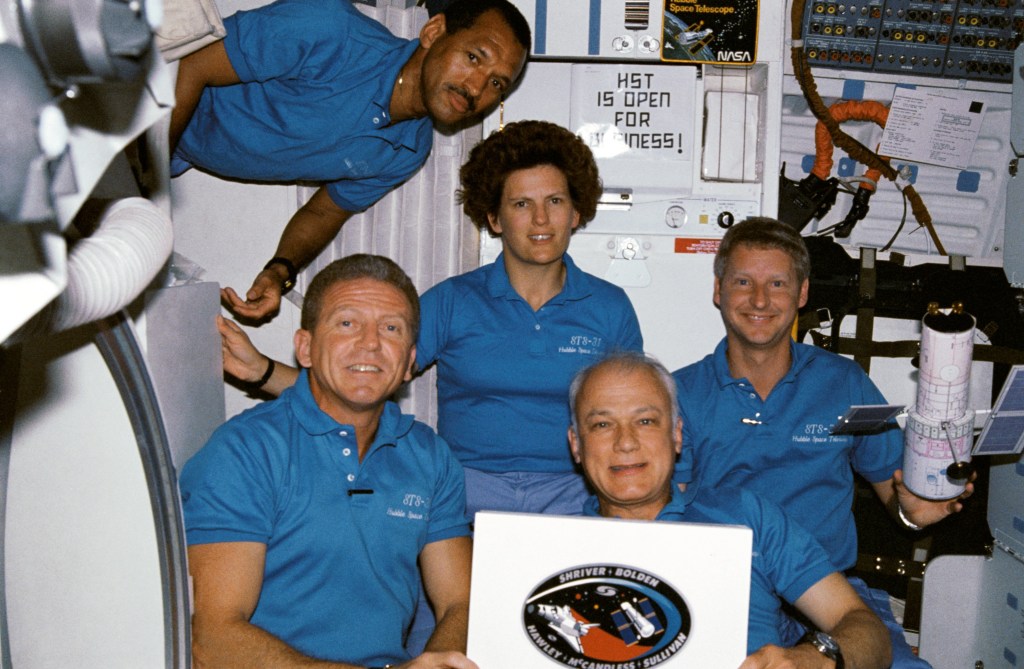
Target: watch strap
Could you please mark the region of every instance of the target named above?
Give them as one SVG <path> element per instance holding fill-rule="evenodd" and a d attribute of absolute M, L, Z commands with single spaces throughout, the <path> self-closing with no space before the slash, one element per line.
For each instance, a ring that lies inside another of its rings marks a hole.
<path fill-rule="evenodd" d="M 266 370 L 259 380 L 246 382 L 246 384 L 251 391 L 256 391 L 262 389 L 269 381 L 275 369 L 276 365 L 274 359 L 268 357 L 268 365 Z"/>
<path fill-rule="evenodd" d="M 287 270 L 287 275 L 282 285 L 282 294 L 286 293 L 294 287 L 297 279 L 297 269 L 294 263 L 288 259 L 283 257 L 275 256 L 267 262 L 263 269 L 268 270 L 275 264 L 283 266 Z"/>
<path fill-rule="evenodd" d="M 841 649 L 837 641 L 825 632 L 810 630 L 804 637 L 803 642 L 807 643 L 813 646 L 816 650 L 830 659 L 834 660 L 836 669 L 845 669 L 845 665 Z"/>

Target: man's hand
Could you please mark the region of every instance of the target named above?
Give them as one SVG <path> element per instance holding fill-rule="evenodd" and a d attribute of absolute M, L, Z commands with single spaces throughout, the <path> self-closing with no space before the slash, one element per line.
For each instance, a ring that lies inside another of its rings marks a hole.
<path fill-rule="evenodd" d="M 289 387 L 295 384 L 299 375 L 299 370 L 282 362 L 273 361 L 258 350 L 244 330 L 233 321 L 217 315 L 217 327 L 222 339 L 223 368 L 226 373 L 250 385 L 262 380 L 268 369 L 271 373 L 259 388 L 260 392 L 276 397 Z M 270 369 L 271 364 L 275 365 Z"/>
<path fill-rule="evenodd" d="M 414 659 L 397 667 L 396 669 L 479 669 L 478 665 L 461 653 L 453 651 L 447 651 L 445 652 L 426 652 Z"/>
<path fill-rule="evenodd" d="M 313 195 L 292 217 L 286 226 L 279 243 L 272 257 L 289 259 L 299 270 L 310 262 L 335 238 L 342 226 L 353 214 L 341 208 L 333 202 L 325 187 L 319 187 Z M 259 320 L 272 318 L 280 309 L 283 285 L 288 278 L 288 269 L 281 264 L 274 263 L 259 273 L 246 294 L 246 299 L 242 300 L 232 288 L 223 288 L 221 295 L 225 306 L 238 316 L 246 319 Z"/>
<path fill-rule="evenodd" d="M 791 648 L 783 648 L 773 645 L 764 646 L 744 660 L 739 669 L 819 669 L 834 669 L 835 663 L 809 644 L 799 644 Z"/>
<path fill-rule="evenodd" d="M 242 300 L 232 287 L 224 287 L 221 292 L 221 298 L 226 307 L 237 316 L 245 319 L 257 321 L 272 317 L 279 311 L 281 302 L 283 280 L 277 270 L 278 265 L 273 265 L 258 274 L 251 287 L 246 294 L 246 299 Z"/>
<path fill-rule="evenodd" d="M 963 507 L 962 501 L 971 496 L 974 490 L 973 482 L 978 474 L 973 473 L 966 485 L 963 493 L 956 498 L 949 500 L 928 500 L 917 496 L 905 486 L 901 470 L 895 470 L 892 481 L 896 494 L 897 502 L 910 522 L 920 527 L 931 525 L 942 520 L 952 514 L 961 511 Z"/>
<path fill-rule="evenodd" d="M 216 319 L 217 327 L 222 339 L 223 367 L 224 371 L 243 382 L 253 383 L 259 380 L 265 372 L 269 363 L 268 359 L 257 350 L 246 333 L 235 322 L 218 315 Z"/>

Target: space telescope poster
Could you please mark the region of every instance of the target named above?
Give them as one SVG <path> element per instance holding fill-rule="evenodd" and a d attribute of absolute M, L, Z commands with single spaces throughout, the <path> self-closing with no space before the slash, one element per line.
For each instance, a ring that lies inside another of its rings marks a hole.
<path fill-rule="evenodd" d="M 756 57 L 759 0 L 665 0 L 662 48 L 662 60 L 672 62 L 709 63 L 740 65 L 753 65 Z"/>

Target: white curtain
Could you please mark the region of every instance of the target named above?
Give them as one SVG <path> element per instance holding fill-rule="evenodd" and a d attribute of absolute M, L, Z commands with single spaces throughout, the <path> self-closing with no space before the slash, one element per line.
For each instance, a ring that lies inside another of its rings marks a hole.
<path fill-rule="evenodd" d="M 442 280 L 477 267 L 479 263 L 479 232 L 462 213 L 455 200 L 459 168 L 482 133 L 480 124 L 454 135 L 445 135 L 435 131 L 433 149 L 428 160 L 416 175 L 365 212 L 351 218 L 330 246 L 303 271 L 293 292 L 301 295 L 316 272 L 335 259 L 354 253 L 372 253 L 390 257 L 408 273 L 421 293 Z M 403 410 L 432 425 L 436 424 L 435 372 L 431 369 L 403 390 L 400 399 Z M 415 38 L 428 16 L 423 8 L 375 8 L 357 4 L 358 9 L 380 21 L 399 37 Z M 316 188 L 304 187 L 298 189 L 299 207 L 311 196 Z"/>

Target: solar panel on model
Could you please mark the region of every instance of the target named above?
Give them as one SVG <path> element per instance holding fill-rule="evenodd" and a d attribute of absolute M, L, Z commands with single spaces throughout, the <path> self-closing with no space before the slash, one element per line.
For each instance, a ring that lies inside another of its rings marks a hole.
<path fill-rule="evenodd" d="M 1017 365 L 1012 368 L 973 451 L 974 455 L 983 455 L 1019 453 L 1024 449 L 1024 366 Z"/>

